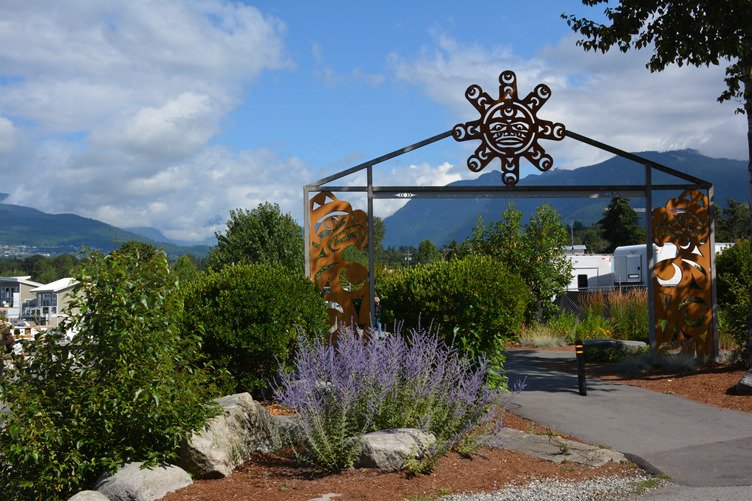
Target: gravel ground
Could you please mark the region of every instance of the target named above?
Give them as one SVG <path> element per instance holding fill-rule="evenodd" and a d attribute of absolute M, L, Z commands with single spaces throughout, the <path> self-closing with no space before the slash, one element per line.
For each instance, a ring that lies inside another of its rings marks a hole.
<path fill-rule="evenodd" d="M 546 501 L 554 500 L 575 501 L 612 500 L 634 496 L 639 488 L 644 491 L 646 486 L 645 482 L 655 478 L 648 476 L 637 476 L 635 477 L 602 477 L 580 482 L 570 482 L 554 480 L 536 480 L 525 486 L 517 486 L 509 487 L 499 491 L 487 493 L 456 494 L 440 498 L 444 501 Z"/>

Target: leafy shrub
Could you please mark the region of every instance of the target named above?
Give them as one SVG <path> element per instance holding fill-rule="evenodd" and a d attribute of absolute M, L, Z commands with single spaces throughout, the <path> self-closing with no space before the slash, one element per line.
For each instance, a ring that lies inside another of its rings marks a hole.
<path fill-rule="evenodd" d="M 745 345 L 746 336 L 752 310 L 752 297 L 750 293 L 752 286 L 752 250 L 749 240 L 741 240 L 717 256 L 716 261 L 718 303 L 725 328 L 729 330 L 736 338 L 739 345 Z"/>
<path fill-rule="evenodd" d="M 577 325 L 575 331 L 575 339 L 585 340 L 594 339 L 612 339 L 611 326 L 609 320 L 605 318 L 598 312 L 599 308 L 597 307 L 588 307 L 582 320 Z"/>
<path fill-rule="evenodd" d="M 447 342 L 454 342 L 461 351 L 473 357 L 485 353 L 490 359 L 503 351 L 503 342 L 514 337 L 521 328 L 525 311 L 531 296 L 523 280 L 517 275 L 508 271 L 502 263 L 485 256 L 470 256 L 465 258 L 437 262 L 410 268 L 381 277 L 377 286 L 382 303 L 382 321 L 388 323 L 397 319 L 403 320 L 407 328 L 419 328 L 421 323 L 435 323 Z"/>
<path fill-rule="evenodd" d="M 0 433 L 0 482 L 3 499 L 67 499 L 73 492 L 90 487 L 98 475 L 125 461 L 145 461 L 153 463 L 174 458 L 182 436 L 203 425 L 213 411 L 208 402 L 216 393 L 205 372 L 195 366 L 201 353 L 198 336 L 180 336 L 178 329 L 183 303 L 163 252 L 157 252 L 148 258 L 131 253 L 118 253 L 106 257 L 96 253 L 90 255 L 78 279 L 67 319 L 60 330 L 41 335 L 24 346 L 29 356 L 15 356 L 11 367 L 0 375 L 0 399 L 10 409 Z M 69 343 L 63 343 L 67 328 L 78 332 Z"/>
<path fill-rule="evenodd" d="M 434 433 L 438 440 L 432 455 L 439 455 L 468 438 L 470 431 L 490 420 L 503 397 L 503 391 L 489 389 L 487 382 L 487 363 L 484 356 L 473 360 L 460 356 L 455 348 L 449 347 L 433 333 L 413 330 L 408 336 L 392 335 L 383 341 L 367 342 L 349 329 L 343 329 L 335 347 L 318 338 L 311 342 L 305 337 L 300 337 L 293 371 L 280 370 L 281 383 L 276 392 L 276 397 L 281 403 L 297 412 L 301 417 L 306 455 L 315 466 L 334 471 L 352 466 L 359 446 L 351 437 L 376 430 L 409 427 Z"/>
<path fill-rule="evenodd" d="M 277 264 L 260 264 L 229 265 L 219 271 L 206 273 L 186 288 L 183 330 L 187 335 L 198 334 L 203 337 L 204 349 L 216 367 L 225 369 L 234 377 L 226 391 L 256 391 L 268 387 L 278 368 L 278 359 L 284 363 L 292 353 L 299 331 L 321 335 L 328 330 L 326 305 L 320 294 L 303 274 Z"/>

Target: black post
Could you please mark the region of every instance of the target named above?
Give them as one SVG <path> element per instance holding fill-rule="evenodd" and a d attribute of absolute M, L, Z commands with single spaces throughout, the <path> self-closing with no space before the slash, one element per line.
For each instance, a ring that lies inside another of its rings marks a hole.
<path fill-rule="evenodd" d="M 581 340 L 577 339 L 575 343 L 577 366 L 577 372 L 579 392 L 580 395 L 585 396 L 587 395 L 587 391 L 585 373 L 585 359 L 584 346 Z"/>

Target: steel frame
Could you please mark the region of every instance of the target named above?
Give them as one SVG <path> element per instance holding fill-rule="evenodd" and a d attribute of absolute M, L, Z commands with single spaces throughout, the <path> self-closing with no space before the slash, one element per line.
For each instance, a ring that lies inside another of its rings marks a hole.
<path fill-rule="evenodd" d="M 655 258 L 653 250 L 653 225 L 652 216 L 654 191 L 683 191 L 689 189 L 707 189 L 709 205 L 713 206 L 713 186 L 710 182 L 681 172 L 664 165 L 577 133 L 567 130 L 564 136 L 644 165 L 646 178 L 642 185 L 558 186 L 509 186 L 487 187 L 463 186 L 373 186 L 373 166 L 452 136 L 451 130 L 439 134 L 336 173 L 304 186 L 304 203 L 305 267 L 306 275 L 310 276 L 310 222 L 309 203 L 310 193 L 323 191 L 340 192 L 363 192 L 367 193 L 369 279 L 371 316 L 374 311 L 374 279 L 373 224 L 373 200 L 399 198 L 471 198 L 488 197 L 511 198 L 549 198 L 582 197 L 590 198 L 611 197 L 618 195 L 631 198 L 642 197 L 646 198 L 647 240 L 647 254 L 649 277 L 654 276 Z M 710 257 L 714 356 L 719 356 L 718 337 L 715 259 L 714 253 L 715 243 L 713 210 L 709 210 L 710 238 Z M 650 333 L 649 337 L 651 350 L 656 351 L 655 312 L 655 289 L 652 278 L 648 282 L 648 294 Z M 332 182 L 365 169 L 367 176 L 367 186 L 327 185 Z M 684 184 L 652 184 L 652 174 L 654 170 L 666 173 L 684 181 Z"/>

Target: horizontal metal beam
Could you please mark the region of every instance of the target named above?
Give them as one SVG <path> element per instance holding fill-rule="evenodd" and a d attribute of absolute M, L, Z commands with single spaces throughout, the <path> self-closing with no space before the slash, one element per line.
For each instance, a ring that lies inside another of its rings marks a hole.
<path fill-rule="evenodd" d="M 484 198 L 488 197 L 513 198 L 594 198 L 621 196 L 625 196 L 633 198 L 644 197 L 649 189 L 648 185 L 610 185 L 606 186 L 568 186 L 564 188 L 557 186 L 453 186 L 373 186 L 374 198 L 381 199 L 406 198 Z M 310 191 L 354 192 L 368 192 L 368 186 L 326 186 Z M 652 190 L 657 191 L 681 191 L 698 188 L 693 184 L 673 184 L 671 185 L 653 185 Z"/>

